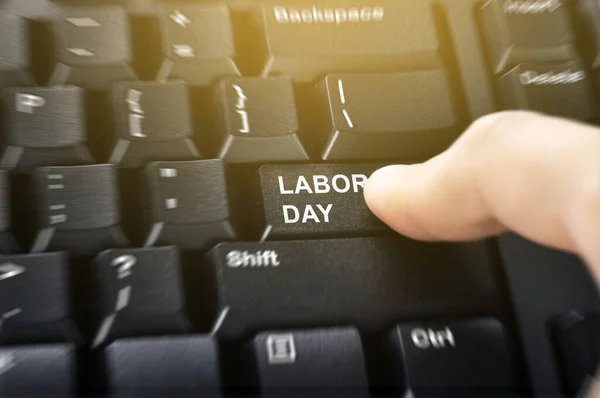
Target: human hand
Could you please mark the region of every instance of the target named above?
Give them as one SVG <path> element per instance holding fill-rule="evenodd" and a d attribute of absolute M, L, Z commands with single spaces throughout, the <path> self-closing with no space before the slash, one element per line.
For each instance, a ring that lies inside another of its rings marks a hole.
<path fill-rule="evenodd" d="M 398 232 L 415 239 L 431 241 L 465 241 L 494 235 L 505 230 L 510 230 L 541 244 L 578 254 L 586 261 L 596 281 L 600 287 L 600 129 L 574 122 L 524 111 L 509 111 L 486 116 L 473 123 L 461 137 L 445 152 L 424 163 L 415 165 L 388 166 L 375 172 L 365 185 L 365 199 L 372 212 Z M 600 388 L 596 388 L 593 398 L 600 398 Z"/>

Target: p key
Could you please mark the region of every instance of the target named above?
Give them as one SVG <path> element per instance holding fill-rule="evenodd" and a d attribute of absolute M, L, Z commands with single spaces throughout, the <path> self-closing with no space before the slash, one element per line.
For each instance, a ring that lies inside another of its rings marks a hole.
<path fill-rule="evenodd" d="M 232 225 L 223 163 L 219 160 L 203 160 L 201 161 L 173 162 L 155 162 L 148 165 L 147 172 L 150 201 L 149 220 L 151 226 L 145 246 L 175 244 L 183 248 L 200 250 L 207 249 L 218 242 L 232 240 L 236 235 Z"/>
<path fill-rule="evenodd" d="M 221 150 L 220 157 L 230 163 L 241 163 L 275 161 L 294 161 L 307 160 L 308 156 L 298 137 L 299 125 L 291 79 L 281 76 L 268 78 L 229 78 L 221 81 L 216 90 L 217 100 L 221 110 L 220 121 L 220 131 L 224 142 Z"/>
<path fill-rule="evenodd" d="M 60 87 L 10 88 L 4 91 L 5 117 L 5 147 L 0 163 L 4 167 L 20 173 L 28 173 L 41 166 L 86 164 L 94 161 L 86 145 L 87 137 L 84 103 L 84 90 L 78 87 L 70 86 Z"/>
<path fill-rule="evenodd" d="M 128 17 L 124 9 L 118 6 L 100 6 L 96 7 L 65 7 L 64 12 L 54 23 L 54 28 L 56 39 L 56 57 L 58 62 L 51 79 L 51 84 L 60 85 L 67 83 L 94 89 L 107 89 L 110 82 L 121 80 L 135 80 L 136 76 L 130 64 L 132 60 L 132 52 Z"/>
<path fill-rule="evenodd" d="M 235 54 L 232 29 L 229 10 L 225 4 L 192 4 L 183 2 L 177 5 L 171 4 L 161 6 L 159 11 L 164 59 L 159 73 L 158 80 L 165 80 L 169 77 L 174 77 L 182 79 L 193 85 L 207 85 L 217 76 L 240 74 L 233 60 Z"/>
<path fill-rule="evenodd" d="M 114 85 L 112 95 L 113 106 L 115 117 L 116 141 L 110 161 L 124 167 L 137 167 L 147 164 L 150 160 L 173 159 L 191 159 L 198 158 L 199 154 L 191 139 L 193 132 L 188 97 L 187 84 L 181 81 L 162 83 L 149 82 L 131 83 L 118 83 Z"/>
<path fill-rule="evenodd" d="M 49 250 L 66 251 L 75 256 L 92 255 L 109 248 L 128 245 L 128 241 L 120 228 L 120 211 L 117 187 L 117 169 L 111 165 L 91 165 L 89 166 L 61 167 L 46 167 L 36 170 L 35 179 L 37 198 L 38 229 L 32 251 L 37 252 Z"/>
<path fill-rule="evenodd" d="M 352 159 L 396 159 L 405 161 L 422 160 L 443 151 L 458 135 L 458 122 L 446 73 L 442 69 L 399 73 L 352 75 L 329 75 L 321 82 L 319 87 L 324 97 L 327 116 L 319 129 L 325 144 L 320 157 L 325 160 Z"/>

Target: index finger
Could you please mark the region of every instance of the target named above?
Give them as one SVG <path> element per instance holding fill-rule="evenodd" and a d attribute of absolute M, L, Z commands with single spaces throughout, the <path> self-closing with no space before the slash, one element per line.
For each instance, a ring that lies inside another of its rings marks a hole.
<path fill-rule="evenodd" d="M 365 186 L 365 198 L 372 211 L 385 222 L 402 234 L 421 240 L 469 240 L 495 234 L 505 229 L 510 229 L 538 243 L 581 254 L 594 266 L 596 279 L 600 282 L 600 183 L 600 134 L 598 128 L 530 112 L 512 111 L 489 115 L 478 120 L 445 152 L 422 164 L 407 166 L 389 166 L 374 173 Z"/>

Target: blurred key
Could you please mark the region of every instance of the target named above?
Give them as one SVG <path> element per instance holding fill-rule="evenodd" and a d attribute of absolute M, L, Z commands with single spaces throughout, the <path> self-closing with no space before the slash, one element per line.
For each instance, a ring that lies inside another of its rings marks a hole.
<path fill-rule="evenodd" d="M 217 100 L 221 110 L 219 129 L 223 138 L 223 144 L 219 157 L 231 163 L 242 163 L 276 161 L 293 161 L 308 160 L 308 156 L 299 138 L 299 125 L 292 83 L 289 78 L 281 76 L 268 78 L 231 78 L 222 80 L 216 88 Z"/>
<path fill-rule="evenodd" d="M 35 176 L 38 222 L 38 230 L 32 252 L 64 250 L 75 256 L 92 255 L 109 248 L 128 245 L 128 241 L 120 227 L 120 211 L 117 187 L 117 169 L 111 165 L 91 165 L 89 166 L 61 167 L 45 167 L 37 170 Z"/>
<path fill-rule="evenodd" d="M 11 204 L 10 202 L 9 179 L 9 172 L 5 170 L 0 170 L 0 253 L 14 253 L 20 251 L 17 243 L 12 232 Z"/>
<path fill-rule="evenodd" d="M 195 4 L 182 2 L 165 4 L 160 7 L 159 12 L 164 60 L 158 75 L 158 80 L 164 80 L 171 76 L 182 79 L 193 85 L 209 85 L 217 76 L 240 75 L 233 59 L 235 54 L 232 29 L 229 10 L 225 4 Z"/>
<path fill-rule="evenodd" d="M 17 342 L 22 343 L 72 341 L 77 337 L 77 333 L 71 321 L 71 306 L 69 288 L 68 260 L 65 253 L 45 253 L 41 254 L 13 255 L 0 255 L 0 342 L 4 344 Z"/>
<path fill-rule="evenodd" d="M 218 306 L 224 317 L 218 333 L 228 336 L 277 328 L 300 328 L 327 325 L 354 325 L 363 329 L 379 329 L 406 317 L 442 315 L 446 316 L 467 311 L 496 311 L 499 302 L 491 271 L 492 262 L 485 243 L 479 242 L 464 244 L 429 244 L 413 242 L 399 237 L 271 242 L 236 242 L 219 244 L 207 256 L 207 261 L 216 271 Z"/>
<path fill-rule="evenodd" d="M 99 284 L 99 298 L 102 321 L 99 326 L 94 343 L 95 347 L 113 338 L 141 335 L 168 334 L 180 333 L 188 330 L 189 326 L 183 309 L 184 303 L 182 292 L 179 253 L 175 247 L 158 247 L 156 248 L 130 249 L 114 249 L 103 252 L 95 260 L 94 265 Z"/>
<path fill-rule="evenodd" d="M 188 96 L 187 84 L 179 81 L 161 83 L 151 82 L 128 83 L 122 82 L 113 85 L 112 100 L 115 122 L 116 142 L 109 162 L 118 164 L 122 167 L 139 167 L 146 164 L 152 160 L 161 160 L 192 159 L 200 156 L 191 138 L 193 133 Z"/>
<path fill-rule="evenodd" d="M 363 191 L 364 185 L 372 172 L 378 169 L 383 164 L 369 164 L 337 165 L 265 165 L 260 168 L 260 178 L 265 218 L 264 229 L 261 236 L 262 240 L 267 239 L 301 237 L 324 237 L 358 235 L 370 235 L 384 232 L 388 230 L 368 209 L 364 200 Z"/>
<path fill-rule="evenodd" d="M 566 396 L 575 396 L 582 393 L 582 389 L 592 380 L 597 373 L 598 365 L 600 361 L 600 313 L 582 313 L 578 311 L 571 311 L 552 322 L 552 329 L 554 340 L 554 345 L 563 379 Z"/>
<path fill-rule="evenodd" d="M 369 390 L 362 344 L 358 331 L 353 328 L 333 328 L 327 329 L 276 331 L 259 333 L 249 345 L 258 377 L 259 396 L 263 398 L 296 397 L 353 397 L 369 398 Z"/>
<path fill-rule="evenodd" d="M 425 323 L 421 324 L 416 323 L 400 324 L 387 334 L 387 351 L 394 360 L 391 368 L 396 381 L 405 388 L 404 396 L 433 397 L 517 397 L 518 384 L 517 379 L 518 369 L 508 342 L 504 327 L 497 320 L 489 318 L 480 318 L 456 322 L 432 324 Z"/>
<path fill-rule="evenodd" d="M 110 393 L 110 397 L 121 398 L 176 397 L 199 397 L 216 398 L 220 397 L 220 382 L 219 361 L 216 342 L 211 336 L 199 336 L 143 338 L 118 340 L 110 345 L 105 352 Z"/>
<path fill-rule="evenodd" d="M 12 346 L 0 347 L 0 396 L 15 398 L 37 398 L 60 397 L 69 398 L 76 397 L 76 375 L 75 348 L 71 345 L 58 344 L 54 345 Z"/>
<path fill-rule="evenodd" d="M 517 66 L 499 78 L 502 107 L 506 109 L 525 109 L 547 113 L 553 115 L 583 120 L 589 120 L 595 116 L 595 104 L 592 92 L 592 83 L 583 64 L 578 61 L 574 61 L 557 64 L 540 64 L 524 63 Z"/>
<path fill-rule="evenodd" d="M 570 18 L 568 6 L 569 1 L 561 0 L 488 0 L 479 11 L 484 35 L 488 45 L 493 67 L 496 74 L 503 72 L 522 62 L 531 61 L 545 62 L 560 61 L 573 58 L 574 52 L 572 44 L 575 38 L 574 26 Z"/>
<path fill-rule="evenodd" d="M 263 75 L 289 74 L 294 81 L 303 82 L 313 81 L 331 72 L 359 72 L 396 70 L 400 68 L 428 68 L 439 64 L 438 51 L 439 47 L 432 9 L 429 3 L 418 0 L 395 1 L 385 0 L 372 5 L 362 2 L 337 0 L 312 3 L 279 3 L 275 5 L 263 5 L 262 16 L 266 38 L 266 51 Z"/>
<path fill-rule="evenodd" d="M 3 41 L 0 47 L 0 91 L 3 87 L 30 85 L 34 84 L 30 71 L 29 39 L 28 22 L 23 16 L 0 11 L 0 36 Z"/>
<path fill-rule="evenodd" d="M 54 31 L 56 38 L 56 57 L 58 61 L 51 79 L 51 84 L 59 85 L 68 83 L 87 88 L 107 90 L 111 82 L 119 80 L 135 80 L 136 76 L 130 64 L 132 60 L 132 54 L 129 21 L 127 14 L 123 8 L 118 6 L 105 6 L 85 7 L 65 6 L 62 14 L 54 23 Z"/>
<path fill-rule="evenodd" d="M 85 99 L 84 90 L 78 87 L 70 86 L 55 87 L 13 88 L 4 90 L 5 124 L 4 138 L 5 147 L 0 163 L 2 167 L 9 168 L 18 173 L 30 173 L 38 167 L 56 165 L 72 165 L 93 163 L 94 159 L 86 146 L 87 136 L 84 103 Z"/>
<path fill-rule="evenodd" d="M 219 242 L 235 239 L 236 233 L 232 225 L 223 163 L 219 160 L 203 160 L 183 162 L 155 162 L 150 164 L 147 169 L 150 204 L 149 219 L 151 226 L 145 246 L 176 244 L 183 248 L 201 250 L 206 249 Z"/>
<path fill-rule="evenodd" d="M 320 132 L 324 145 L 320 156 L 325 160 L 352 159 L 379 159 L 422 160 L 443 151 L 458 136 L 458 121 L 451 95 L 447 74 L 442 70 L 381 74 L 343 75 L 329 75 L 319 85 L 320 91 L 326 102 L 322 107 L 327 111 L 320 128 Z"/>
<path fill-rule="evenodd" d="M 593 69 L 598 69 L 600 66 L 600 3 L 595 0 L 580 0 L 575 3 L 577 14 L 580 19 L 578 20 L 585 32 L 590 38 L 583 43 L 585 49 L 589 53 L 592 60 Z"/>

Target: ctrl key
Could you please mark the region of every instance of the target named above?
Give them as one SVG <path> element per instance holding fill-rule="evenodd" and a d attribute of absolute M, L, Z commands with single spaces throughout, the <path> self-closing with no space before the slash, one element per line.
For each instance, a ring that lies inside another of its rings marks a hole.
<path fill-rule="evenodd" d="M 511 360 L 511 353 L 504 328 L 495 318 L 481 318 L 458 322 L 433 324 L 400 324 L 388 333 L 386 341 L 388 352 L 392 355 L 394 382 L 400 381 L 406 390 L 406 396 L 427 397 L 508 397 L 519 396 L 515 365 Z"/>
<path fill-rule="evenodd" d="M 18 398 L 75 397 L 76 390 L 75 355 L 75 348 L 70 345 L 43 345 L 39 346 L 20 346 L 0 347 L 0 397 Z"/>

